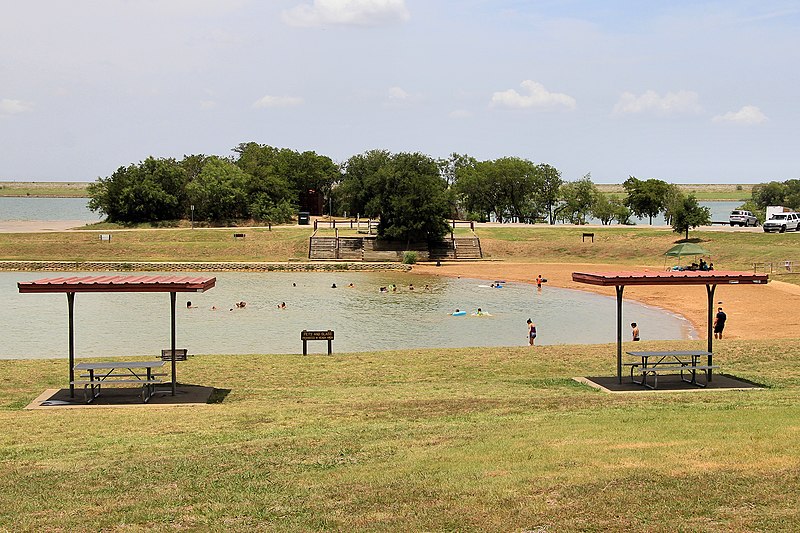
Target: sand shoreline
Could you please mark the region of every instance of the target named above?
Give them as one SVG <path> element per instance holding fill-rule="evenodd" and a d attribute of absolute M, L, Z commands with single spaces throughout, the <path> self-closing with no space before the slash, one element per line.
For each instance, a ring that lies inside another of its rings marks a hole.
<path fill-rule="evenodd" d="M 724 335 L 725 339 L 749 339 L 796 338 L 800 320 L 797 313 L 781 313 L 778 309 L 794 309 L 800 307 L 800 287 L 788 283 L 772 280 L 766 285 L 718 285 L 715 295 L 715 304 L 720 301 L 728 317 Z M 578 271 L 591 272 L 620 270 L 618 265 L 583 263 L 535 263 L 477 262 L 473 263 L 445 263 L 440 267 L 429 265 L 415 265 L 411 272 L 416 274 L 470 277 L 487 280 L 503 279 L 532 284 L 538 273 L 549 280 L 542 291 L 552 286 L 593 292 L 615 297 L 614 287 L 600 287 L 572 282 L 571 274 Z M 705 286 L 632 286 L 625 289 L 625 298 L 681 316 L 688 320 L 701 339 L 707 339 L 707 297 Z M 780 316 L 781 323 L 772 328 L 765 326 L 769 316 Z M 653 265 L 636 267 L 625 266 L 625 270 L 662 270 Z M 614 328 L 614 317 L 609 317 L 609 327 Z M 647 339 L 646 332 L 642 332 L 642 338 Z"/>

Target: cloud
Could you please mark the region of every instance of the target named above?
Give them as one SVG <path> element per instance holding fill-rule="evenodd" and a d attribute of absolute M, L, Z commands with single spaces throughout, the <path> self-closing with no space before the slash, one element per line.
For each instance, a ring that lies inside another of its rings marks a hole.
<path fill-rule="evenodd" d="M 335 25 L 368 27 L 385 26 L 404 22 L 410 19 L 410 14 L 405 4 L 405 0 L 315 0 L 310 4 L 302 4 L 282 12 L 282 19 L 288 25 L 298 27 L 316 27 L 328 25 Z"/>
<path fill-rule="evenodd" d="M 623 93 L 614 108 L 614 114 L 624 114 L 653 113 L 665 115 L 702 112 L 702 108 L 698 102 L 698 93 L 691 91 L 668 92 L 663 97 L 654 91 L 649 90 L 639 96 L 629 92 Z"/>
<path fill-rule="evenodd" d="M 490 104 L 491 107 L 501 107 L 529 109 L 548 109 L 563 108 L 571 110 L 576 108 L 576 100 L 572 97 L 566 94 L 549 92 L 542 84 L 531 80 L 525 80 L 521 84 L 528 94 L 521 94 L 513 89 L 493 93 Z"/>
<path fill-rule="evenodd" d="M 410 96 L 408 92 L 399 87 L 391 87 L 388 91 L 388 98 L 393 101 L 400 101 L 407 100 Z"/>
<path fill-rule="evenodd" d="M 20 100 L 10 99 L 0 99 L 0 116 L 8 116 L 25 112 L 32 109 L 32 104 Z"/>
<path fill-rule="evenodd" d="M 735 112 L 731 111 L 721 115 L 715 116 L 712 120 L 715 122 L 720 122 L 744 124 L 759 124 L 767 121 L 768 119 L 757 106 L 748 105 Z"/>
<path fill-rule="evenodd" d="M 213 109 L 217 107 L 217 105 L 216 101 L 212 100 L 204 100 L 199 103 L 200 110 L 209 110 Z"/>
<path fill-rule="evenodd" d="M 303 103 L 303 99 L 299 97 L 289 96 L 277 96 L 265 95 L 253 104 L 253 108 L 278 108 L 298 106 Z"/>

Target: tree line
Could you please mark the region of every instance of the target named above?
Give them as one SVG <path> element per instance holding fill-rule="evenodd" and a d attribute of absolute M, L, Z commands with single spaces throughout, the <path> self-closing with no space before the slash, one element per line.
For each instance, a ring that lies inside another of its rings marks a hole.
<path fill-rule="evenodd" d="M 781 206 L 789 208 L 795 211 L 800 211 L 800 179 L 790 179 L 782 182 L 776 181 L 772 181 L 755 185 L 752 189 L 751 198 L 742 205 L 741 209 L 750 210 L 763 223 L 765 219 L 766 209 L 769 206 Z"/>
<path fill-rule="evenodd" d="M 190 218 L 216 225 L 245 219 L 276 224 L 289 222 L 297 212 L 300 195 L 311 190 L 321 194 L 331 214 L 379 218 L 378 236 L 389 239 L 416 241 L 439 239 L 448 232 L 447 220 L 455 218 L 479 221 L 560 222 L 583 224 L 592 216 L 603 224 L 629 224 L 632 216 L 652 218 L 662 213 L 679 233 L 709 221 L 708 209 L 700 207 L 693 196 L 684 196 L 677 186 L 655 179 L 641 180 L 630 176 L 624 183 L 625 195 L 602 193 L 588 175 L 566 182 L 557 168 L 514 156 L 482 161 L 468 155 L 454 153 L 440 160 L 421 153 L 394 153 L 384 150 L 370 150 L 338 164 L 327 156 L 249 142 L 236 146 L 231 157 L 188 155 L 182 159 L 152 158 L 121 168 L 89 186 L 89 207 L 104 214 L 108 221 L 126 224 L 146 222 L 156 223 Z"/>

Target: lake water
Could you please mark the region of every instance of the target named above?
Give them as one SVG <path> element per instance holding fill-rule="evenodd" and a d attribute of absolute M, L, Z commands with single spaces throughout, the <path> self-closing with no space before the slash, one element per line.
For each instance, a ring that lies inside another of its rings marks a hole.
<path fill-rule="evenodd" d="M 531 285 L 510 282 L 501 289 L 480 286 L 492 283 L 478 280 L 420 276 L 396 273 L 272 273 L 217 273 L 217 286 L 206 293 L 178 293 L 177 345 L 193 354 L 302 353 L 301 330 L 335 330 L 334 353 L 343 352 L 434 347 L 501 346 L 522 346 L 527 344 L 527 319 L 531 317 L 539 329 L 538 344 L 606 343 L 616 341 L 616 298 L 546 286 L 540 293 Z M 170 344 L 170 311 L 168 294 L 112 293 L 99 294 L 77 293 L 75 300 L 76 357 L 107 356 L 156 355 Z M 19 294 L 15 282 L 56 276 L 45 273 L 0 272 L 0 323 L 4 326 L 0 358 L 56 358 L 68 355 L 67 303 L 65 294 Z M 644 339 L 694 339 L 695 333 L 685 319 L 652 307 L 626 301 L 624 308 L 624 322 L 637 321 Z M 457 308 L 473 313 L 480 306 L 491 317 L 449 316 Z M 328 343 L 319 340 L 308 344 L 310 353 L 325 353 Z M 379 287 L 394 283 L 400 288 L 397 293 L 379 293 Z M 248 302 L 245 309 L 234 309 L 234 303 L 241 300 Z M 186 310 L 187 299 L 198 307 Z M 281 301 L 287 303 L 284 311 L 276 308 Z M 413 283 L 417 290 L 408 291 L 408 283 Z"/>
<path fill-rule="evenodd" d="M 88 198 L 40 198 L 18 197 L 0 197 L 0 220 L 13 221 L 25 221 L 40 220 L 45 221 L 68 220 L 74 220 L 90 222 L 96 222 L 101 219 L 100 215 L 89 210 L 87 206 Z"/>
<path fill-rule="evenodd" d="M 90 222 L 95 222 L 101 219 L 100 215 L 89 210 L 86 205 L 88 200 L 84 198 L 39 198 L 17 197 L 0 197 L 0 221 L 5 220 L 23 221 L 36 220 L 48 221 L 55 220 L 76 220 Z M 731 210 L 735 209 L 740 206 L 742 202 L 716 201 L 712 202 L 700 202 L 700 205 L 711 208 L 711 217 L 713 221 L 727 221 Z M 653 218 L 653 225 L 666 225 L 663 216 Z M 649 219 L 632 219 L 637 225 L 645 225 L 649 223 Z M 589 219 L 589 223 L 600 224 L 597 220 Z"/>

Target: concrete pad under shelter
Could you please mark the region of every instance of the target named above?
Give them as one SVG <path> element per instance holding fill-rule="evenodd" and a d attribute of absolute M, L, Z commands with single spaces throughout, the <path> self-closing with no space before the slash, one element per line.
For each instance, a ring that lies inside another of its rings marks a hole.
<path fill-rule="evenodd" d="M 737 377 L 725 374 L 714 374 L 711 382 L 705 388 L 682 381 L 679 375 L 669 375 L 658 376 L 658 389 L 651 389 L 632 382 L 630 376 L 624 376 L 621 385 L 616 376 L 590 377 L 575 377 L 574 380 L 605 392 L 612 393 L 647 393 L 670 392 L 695 392 L 729 390 L 755 390 L 764 389 L 763 386 Z M 648 380 L 652 385 L 652 377 Z"/>
<path fill-rule="evenodd" d="M 178 384 L 175 397 L 170 390 L 158 390 L 146 404 L 141 401 L 141 389 L 137 387 L 102 387 L 101 394 L 90 403 L 85 402 L 84 391 L 76 386 L 74 398 L 71 398 L 69 389 L 49 389 L 45 391 L 29 404 L 25 409 L 61 409 L 84 408 L 133 407 L 191 405 L 207 405 L 215 390 L 214 388 L 195 385 Z"/>

